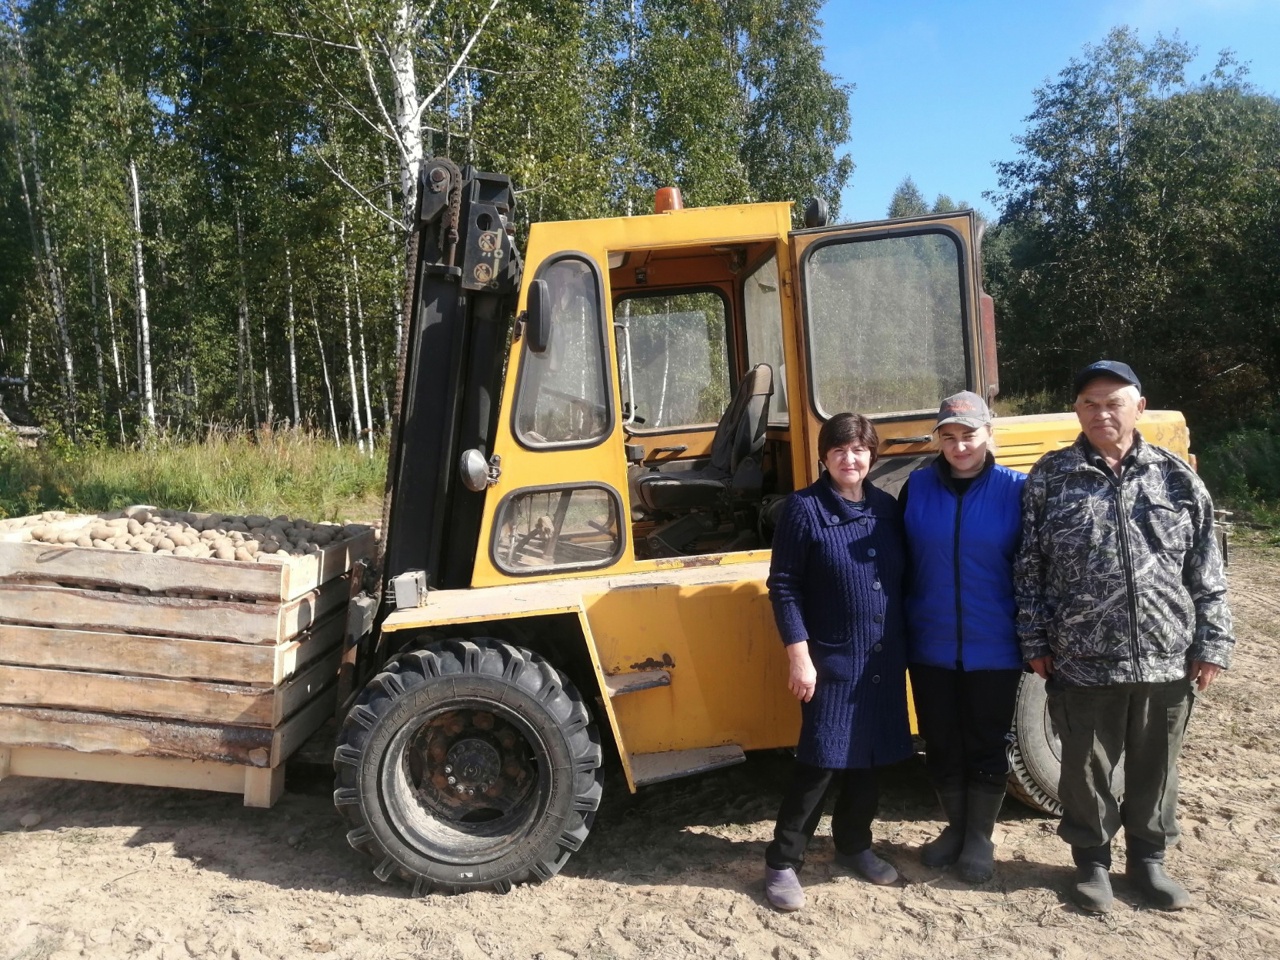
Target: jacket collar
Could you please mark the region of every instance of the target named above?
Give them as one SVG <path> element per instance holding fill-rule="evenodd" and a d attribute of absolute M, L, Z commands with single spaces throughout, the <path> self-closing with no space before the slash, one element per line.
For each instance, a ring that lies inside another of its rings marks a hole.
<path fill-rule="evenodd" d="M 1071 468 L 1075 471 L 1093 470 L 1108 475 L 1114 475 L 1103 457 L 1088 440 L 1082 431 L 1069 449 L 1073 453 Z M 1125 474 L 1132 466 L 1147 466 L 1160 460 L 1159 454 L 1142 436 L 1140 431 L 1134 430 L 1134 442 L 1122 462 Z"/>
<path fill-rule="evenodd" d="M 828 476 L 825 472 L 813 485 L 816 490 L 819 503 L 819 522 L 825 526 L 834 526 L 863 518 L 875 512 L 871 506 L 873 493 L 876 489 L 868 479 L 863 481 L 864 499 L 856 503 L 848 501 L 837 493 Z"/>
<path fill-rule="evenodd" d="M 938 454 L 930 464 L 938 475 L 944 486 L 953 493 L 956 493 L 955 480 L 952 474 L 943 454 Z M 990 475 L 996 463 L 994 455 L 989 449 L 986 454 L 984 465 L 977 475 L 971 478 L 971 487 L 976 485 Z"/>

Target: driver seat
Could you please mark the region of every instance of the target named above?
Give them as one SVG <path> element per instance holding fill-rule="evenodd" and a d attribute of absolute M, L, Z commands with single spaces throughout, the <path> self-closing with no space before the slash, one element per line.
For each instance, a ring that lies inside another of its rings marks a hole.
<path fill-rule="evenodd" d="M 664 468 L 655 466 L 635 479 L 634 489 L 637 499 L 646 511 L 665 514 L 680 513 L 716 507 L 729 499 L 758 499 L 762 496 L 763 474 L 761 460 L 773 391 L 773 374 L 769 364 L 761 363 L 752 368 L 742 380 L 717 426 L 708 462 L 689 467 L 677 463 Z"/>

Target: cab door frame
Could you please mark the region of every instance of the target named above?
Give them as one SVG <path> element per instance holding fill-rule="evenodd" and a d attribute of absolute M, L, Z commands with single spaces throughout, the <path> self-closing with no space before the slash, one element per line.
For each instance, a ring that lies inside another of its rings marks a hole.
<path fill-rule="evenodd" d="M 923 454 L 935 450 L 931 433 L 936 403 L 948 393 L 964 389 L 987 393 L 983 385 L 995 383 L 994 358 L 994 346 L 984 349 L 984 321 L 983 297 L 978 249 L 980 232 L 978 217 L 972 210 L 919 217 L 797 230 L 789 233 L 793 332 L 801 376 L 791 376 L 790 389 L 797 395 L 792 403 L 793 467 L 797 488 L 814 480 L 818 474 L 817 436 L 826 415 L 837 411 L 821 411 L 812 360 L 814 332 L 809 313 L 813 295 L 808 268 L 813 254 L 823 248 L 843 243 L 870 242 L 934 235 L 947 236 L 955 243 L 963 365 L 946 392 L 931 400 L 931 406 L 891 411 L 854 410 L 871 418 L 881 437 L 881 454 Z"/>

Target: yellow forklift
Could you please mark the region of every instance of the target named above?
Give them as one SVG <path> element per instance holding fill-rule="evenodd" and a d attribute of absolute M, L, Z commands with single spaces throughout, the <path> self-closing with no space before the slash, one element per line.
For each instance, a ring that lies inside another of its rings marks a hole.
<path fill-rule="evenodd" d="M 523 262 L 513 243 L 513 194 L 509 180 L 437 159 L 424 164 L 413 247 L 417 273 L 407 308 L 380 561 L 370 594 L 359 598 L 350 661 L 364 684 L 348 704 L 335 754 L 335 805 L 350 824 L 349 842 L 372 858 L 375 875 L 426 890 L 498 889 L 554 875 L 585 841 L 601 799 L 604 741 L 612 741 L 630 789 L 741 762 L 746 751 L 794 746 L 800 719 L 765 588 L 773 517 L 782 497 L 816 479 L 818 430 L 827 417 L 848 409 L 871 416 L 883 441 L 873 480 L 894 493 L 909 472 L 937 452 L 930 431 L 939 398 L 966 388 L 994 398 L 997 387 L 993 310 L 980 284 L 979 223 L 971 211 L 835 227 L 818 201 L 808 203 L 804 229 L 794 230 L 789 202 L 684 210 L 675 191 L 660 190 L 654 215 L 532 225 Z M 1020 741 L 1014 751 L 1016 792 L 1047 810 L 1055 805 L 1056 744 L 1033 686 L 1019 706 Z M 1002 418 L 995 429 L 1002 462 L 1021 469 L 1077 436 L 1075 417 Z M 1155 412 L 1143 421 L 1150 439 L 1186 453 L 1188 435 L 1180 414 Z"/>

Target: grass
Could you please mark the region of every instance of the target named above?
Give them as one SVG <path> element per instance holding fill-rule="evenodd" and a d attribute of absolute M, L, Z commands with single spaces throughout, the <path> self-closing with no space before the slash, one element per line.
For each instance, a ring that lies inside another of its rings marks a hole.
<path fill-rule="evenodd" d="M 39 449 L 20 448 L 11 443 L 0 443 L 0 517 L 28 515 L 54 509 L 76 512 L 97 512 L 139 503 L 175 509 L 244 514 L 286 515 L 316 520 L 376 520 L 380 517 L 386 462 L 385 449 L 376 449 L 371 457 L 348 445 L 338 448 L 329 440 L 309 434 L 286 432 L 258 438 L 212 433 L 201 443 L 158 442 L 145 448 L 76 447 L 61 441 Z"/>

